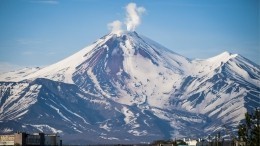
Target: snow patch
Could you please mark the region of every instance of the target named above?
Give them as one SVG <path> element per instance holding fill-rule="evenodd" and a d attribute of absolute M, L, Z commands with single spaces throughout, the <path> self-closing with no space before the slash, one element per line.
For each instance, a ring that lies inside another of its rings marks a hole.
<path fill-rule="evenodd" d="M 47 131 L 57 134 L 57 133 L 61 133 L 64 131 L 56 129 L 48 125 L 40 124 L 42 125 L 37 125 L 27 124 L 37 129 L 41 132 L 46 132 Z"/>

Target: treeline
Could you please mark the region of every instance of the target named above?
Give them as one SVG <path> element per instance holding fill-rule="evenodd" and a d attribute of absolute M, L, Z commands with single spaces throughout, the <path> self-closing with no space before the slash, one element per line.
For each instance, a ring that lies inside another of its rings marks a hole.
<path fill-rule="evenodd" d="M 253 114 L 252 112 L 251 115 L 248 111 L 245 115 L 245 119 L 243 123 L 238 126 L 238 140 L 243 141 L 245 142 L 247 146 L 260 146 L 260 124 L 259 126 L 260 118 L 260 109 L 258 108 L 256 108 Z"/>

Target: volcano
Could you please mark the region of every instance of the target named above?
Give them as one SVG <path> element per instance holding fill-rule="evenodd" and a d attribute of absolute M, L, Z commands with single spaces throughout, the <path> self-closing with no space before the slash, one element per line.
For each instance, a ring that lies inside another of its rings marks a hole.
<path fill-rule="evenodd" d="M 158 139 L 187 138 L 197 138 L 225 130 L 224 124 L 233 131 L 244 117 L 244 112 L 253 111 L 255 107 L 259 107 L 260 93 L 260 66 L 239 55 L 226 52 L 211 58 L 202 60 L 187 58 L 170 50 L 150 39 L 135 32 L 126 31 L 119 34 L 111 33 L 99 39 L 94 43 L 65 59 L 44 68 L 28 68 L 0 74 L 0 133 L 12 133 L 16 131 L 58 133 L 64 137 L 64 142 L 76 144 L 89 143 L 133 143 L 150 142 Z"/>

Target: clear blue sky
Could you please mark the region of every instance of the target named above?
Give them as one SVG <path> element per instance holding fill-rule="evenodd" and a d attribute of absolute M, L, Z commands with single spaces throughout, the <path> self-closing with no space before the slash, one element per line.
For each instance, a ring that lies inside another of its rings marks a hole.
<path fill-rule="evenodd" d="M 189 58 L 198 58 L 205 59 L 220 54 L 221 52 L 228 51 L 232 53 L 237 53 L 260 65 L 259 30 L 259 0 L 140 0 L 136 1 L 120 0 L 64 0 L 60 1 L 52 0 L 0 0 L 0 64 L 3 63 L 19 66 L 45 66 L 56 62 L 67 57 L 83 48 L 109 32 L 107 24 L 115 20 L 125 21 L 125 6 L 130 2 L 135 2 L 138 6 L 142 6 L 146 9 L 146 13 L 142 17 L 142 24 L 135 30 L 140 34 L 144 35 L 154 40 L 168 48 L 180 54 Z"/>

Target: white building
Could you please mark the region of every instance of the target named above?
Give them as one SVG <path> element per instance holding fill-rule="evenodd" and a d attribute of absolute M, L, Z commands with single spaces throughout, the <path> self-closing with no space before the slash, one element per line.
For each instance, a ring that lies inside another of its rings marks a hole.
<path fill-rule="evenodd" d="M 197 140 L 185 139 L 185 137 L 183 141 L 189 145 L 187 146 L 196 146 L 197 144 Z"/>

